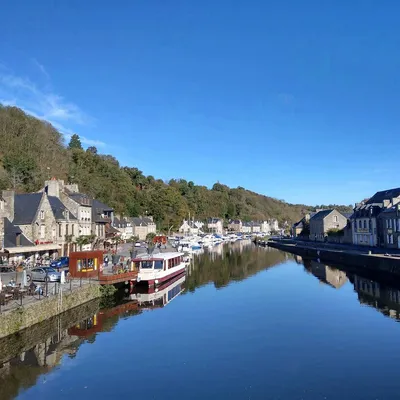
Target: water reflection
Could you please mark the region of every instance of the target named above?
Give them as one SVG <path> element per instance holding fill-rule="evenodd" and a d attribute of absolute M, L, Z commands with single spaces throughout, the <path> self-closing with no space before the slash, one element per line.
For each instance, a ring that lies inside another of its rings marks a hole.
<path fill-rule="evenodd" d="M 262 271 L 270 269 L 293 259 L 299 266 L 291 266 L 301 272 L 303 266 L 306 273 L 315 277 L 311 281 L 325 285 L 333 290 L 328 292 L 342 297 L 351 284 L 357 295 L 351 295 L 352 302 L 358 300 L 360 304 L 372 307 L 386 316 L 399 321 L 400 314 L 400 285 L 395 282 L 388 284 L 378 278 L 371 279 L 358 272 L 346 272 L 343 268 L 320 263 L 315 260 L 306 259 L 271 248 L 255 247 L 251 242 L 239 241 L 233 244 L 216 246 L 194 255 L 188 267 L 187 272 L 156 288 L 146 289 L 137 286 L 129 293 L 120 292 L 114 303 L 99 310 L 99 302 L 90 303 L 62 316 L 38 325 L 20 334 L 0 340 L 0 399 L 11 399 L 17 396 L 20 391 L 45 381 L 48 373 L 54 368 L 62 364 L 65 357 L 75 357 L 81 345 L 94 343 L 101 332 L 112 332 L 120 320 L 137 316 L 148 310 L 158 310 L 168 305 L 173 312 L 173 306 L 169 306 L 173 301 L 190 297 L 180 295 L 196 292 L 198 288 L 211 283 L 217 288 L 225 287 L 231 283 L 244 280 Z M 280 289 L 275 292 L 270 288 L 269 292 L 262 293 L 268 298 L 270 303 L 279 298 Z M 282 275 L 282 279 L 278 282 L 283 288 L 293 276 Z M 258 320 L 258 315 L 254 314 L 254 321 L 244 328 L 250 330 L 253 323 Z M 298 282 L 306 285 L 311 280 L 302 274 L 305 279 Z M 179 319 L 187 317 L 181 309 Z M 245 286 L 250 293 L 253 284 Z M 229 318 L 225 320 L 226 325 L 234 321 Z M 214 319 L 215 327 L 218 329 L 218 319 Z M 270 279 L 268 274 L 264 279 L 264 284 Z M 246 311 L 246 315 L 251 319 L 252 313 Z M 214 330 L 209 334 L 214 336 Z"/>
<path fill-rule="evenodd" d="M 84 342 L 78 337 L 70 334 L 68 327 L 73 324 L 94 314 L 99 308 L 99 301 L 93 301 L 73 310 L 34 326 L 18 334 L 7 337 L 0 340 L 0 399 L 11 399 L 16 397 L 21 388 L 25 388 L 35 385 L 40 375 L 47 373 L 55 367 L 59 365 L 64 355 L 71 357 L 75 355 L 79 347 Z"/>
<path fill-rule="evenodd" d="M 270 247 L 256 247 L 250 240 L 244 240 L 226 245 L 219 245 L 209 249 L 202 253 L 192 259 L 188 267 L 187 290 L 191 292 L 200 287 L 212 282 L 216 288 L 226 287 L 231 282 L 243 280 L 263 270 L 265 270 L 282 263 L 288 259 L 288 254 Z"/>
<path fill-rule="evenodd" d="M 386 316 L 399 321 L 400 319 L 400 282 L 393 280 L 390 286 L 382 280 L 375 280 L 370 277 L 364 277 L 359 274 L 346 272 L 335 267 L 320 263 L 314 260 L 308 259 L 304 259 L 298 255 L 294 255 L 295 262 L 303 265 L 305 270 L 315 276 L 320 282 L 328 285 L 338 290 L 349 281 L 353 286 L 354 290 L 357 294 L 359 303 L 368 306 L 372 307 Z"/>

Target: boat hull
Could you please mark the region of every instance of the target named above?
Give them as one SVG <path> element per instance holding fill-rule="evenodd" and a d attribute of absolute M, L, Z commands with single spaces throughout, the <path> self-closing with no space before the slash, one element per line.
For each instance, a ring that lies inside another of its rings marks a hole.
<path fill-rule="evenodd" d="M 138 283 L 146 284 L 150 287 L 154 287 L 153 286 L 162 284 L 162 283 L 172 279 L 177 276 L 183 273 L 186 269 L 186 263 L 181 263 L 180 265 L 163 272 L 162 274 L 147 274 L 139 272 L 137 280 Z"/>

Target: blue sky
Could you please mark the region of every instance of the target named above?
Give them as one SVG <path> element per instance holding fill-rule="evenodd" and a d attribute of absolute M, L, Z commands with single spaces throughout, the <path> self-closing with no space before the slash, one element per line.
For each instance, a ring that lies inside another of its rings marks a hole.
<path fill-rule="evenodd" d="M 212 0 L 84 1 L 70 0 L 63 2 L 43 0 L 38 2 L 5 2 L 2 6 L 2 39 L 0 43 L 0 102 L 18 105 L 33 114 L 50 121 L 67 136 L 74 132 L 81 136 L 86 145 L 96 145 L 101 152 L 113 154 L 123 165 L 136 166 L 145 173 L 162 179 L 183 178 L 208 186 L 218 181 L 233 187 L 240 186 L 294 203 L 354 203 L 382 189 L 399 186 L 396 170 L 400 163 L 396 150 L 399 146 L 400 40 L 400 1 L 323 1 Z"/>

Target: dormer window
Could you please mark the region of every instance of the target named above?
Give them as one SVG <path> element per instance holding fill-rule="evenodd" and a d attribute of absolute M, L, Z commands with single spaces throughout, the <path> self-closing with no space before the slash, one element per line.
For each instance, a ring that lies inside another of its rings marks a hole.
<path fill-rule="evenodd" d="M 40 213 L 40 219 L 43 220 L 45 219 L 45 214 L 43 210 L 41 210 Z"/>

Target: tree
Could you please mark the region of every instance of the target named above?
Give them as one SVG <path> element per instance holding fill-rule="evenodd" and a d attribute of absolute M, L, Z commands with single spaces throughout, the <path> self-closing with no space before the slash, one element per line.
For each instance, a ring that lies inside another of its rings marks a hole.
<path fill-rule="evenodd" d="M 77 242 L 75 243 L 79 246 L 80 250 L 81 252 L 83 247 L 84 246 L 90 243 L 90 239 L 89 236 L 85 235 L 80 235 L 82 236 L 78 236 L 75 241 Z"/>
<path fill-rule="evenodd" d="M 86 151 L 89 153 L 91 153 L 95 155 L 99 152 L 98 151 L 96 147 L 95 146 L 92 146 L 88 147 Z"/>
<path fill-rule="evenodd" d="M 156 234 L 152 232 L 148 233 L 146 236 L 146 240 L 148 243 L 152 243 L 154 238 L 155 238 Z"/>
<path fill-rule="evenodd" d="M 70 148 L 68 149 L 78 149 L 82 150 L 82 146 L 80 138 L 77 134 L 73 134 L 71 137 L 68 147 Z"/>
<path fill-rule="evenodd" d="M 118 249 L 118 245 L 122 243 L 123 243 L 123 239 L 119 236 L 115 236 L 112 240 L 112 242 L 115 247 L 115 253 L 117 253 Z"/>

